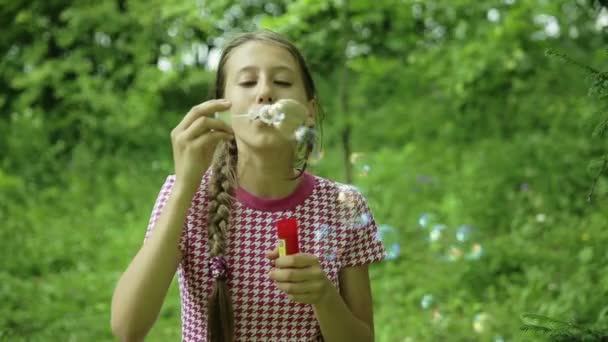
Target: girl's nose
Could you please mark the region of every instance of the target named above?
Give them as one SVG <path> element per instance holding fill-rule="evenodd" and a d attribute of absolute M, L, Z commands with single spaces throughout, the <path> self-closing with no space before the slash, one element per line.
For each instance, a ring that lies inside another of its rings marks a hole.
<path fill-rule="evenodd" d="M 257 101 L 258 104 L 269 103 L 273 103 L 273 98 L 270 96 L 265 96 L 261 95 L 263 96 L 258 96 Z"/>

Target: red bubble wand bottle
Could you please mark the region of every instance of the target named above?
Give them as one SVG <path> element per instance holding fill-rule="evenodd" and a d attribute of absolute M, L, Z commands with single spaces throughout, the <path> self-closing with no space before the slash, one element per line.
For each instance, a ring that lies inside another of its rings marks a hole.
<path fill-rule="evenodd" d="M 287 219 L 283 219 L 278 221 L 276 226 L 278 238 L 279 256 L 295 254 L 299 253 L 298 228 L 297 219 L 293 218 L 289 218 Z"/>

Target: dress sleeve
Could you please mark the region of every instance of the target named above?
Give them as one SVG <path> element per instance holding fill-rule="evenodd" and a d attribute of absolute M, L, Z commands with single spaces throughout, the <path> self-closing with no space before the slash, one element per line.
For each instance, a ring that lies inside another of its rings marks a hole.
<path fill-rule="evenodd" d="M 146 242 L 153 231 L 159 218 L 161 213 L 171 194 L 175 180 L 175 175 L 171 175 L 166 178 L 164 183 L 161 188 L 153 207 L 146 231 L 144 239 L 144 243 Z M 184 255 L 186 252 L 188 228 L 187 219 L 186 219 L 183 227 L 182 232 L 179 243 L 179 249 Z"/>
<path fill-rule="evenodd" d="M 351 267 L 369 264 L 383 260 L 385 256 L 385 249 L 382 242 L 379 237 L 377 224 L 365 198 L 358 190 L 353 190 L 354 211 L 354 215 L 348 228 L 350 239 L 342 255 L 341 263 L 343 267 Z"/>

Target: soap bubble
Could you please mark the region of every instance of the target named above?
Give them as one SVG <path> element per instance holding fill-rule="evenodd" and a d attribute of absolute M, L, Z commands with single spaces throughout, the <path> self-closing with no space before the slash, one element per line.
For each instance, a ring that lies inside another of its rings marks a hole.
<path fill-rule="evenodd" d="M 307 129 L 309 129 L 305 126 L 301 126 L 296 129 L 295 134 L 296 140 L 300 143 L 304 141 Z"/>
<path fill-rule="evenodd" d="M 318 241 L 322 241 L 326 240 L 331 230 L 331 228 L 329 225 L 325 224 L 321 224 L 317 230 L 315 232 L 315 240 Z"/>
<path fill-rule="evenodd" d="M 366 164 L 367 165 L 363 165 L 361 169 L 360 175 L 365 176 L 367 176 L 369 173 L 371 169 L 371 166 Z"/>
<path fill-rule="evenodd" d="M 309 159 L 309 160 L 312 164 L 317 163 L 324 157 L 324 151 L 314 151 L 310 154 Z"/>
<path fill-rule="evenodd" d="M 483 248 L 481 244 L 479 243 L 474 243 L 471 248 L 471 250 L 467 256 L 467 259 L 470 260 L 478 260 L 483 254 Z"/>
<path fill-rule="evenodd" d="M 285 118 L 285 113 L 281 112 L 279 112 L 271 118 L 272 124 L 275 125 L 279 125 Z"/>
<path fill-rule="evenodd" d="M 355 219 L 355 227 L 357 228 L 361 228 L 365 227 L 370 223 L 372 222 L 372 218 L 370 214 L 366 213 L 364 213 L 360 215 Z"/>
<path fill-rule="evenodd" d="M 311 142 L 314 141 L 315 135 L 316 134 L 314 128 L 306 127 L 308 126 L 300 125 L 296 130 L 294 134 L 295 134 L 295 138 L 298 143 L 303 143 L 311 141 Z"/>
<path fill-rule="evenodd" d="M 393 260 L 397 258 L 399 256 L 400 252 L 400 245 L 396 243 L 392 243 L 386 251 L 385 259 L 386 258 L 388 260 Z"/>
<path fill-rule="evenodd" d="M 366 162 L 367 157 L 365 153 L 361 152 L 353 152 L 350 156 L 350 160 L 351 164 L 355 166 L 354 168 L 356 172 L 357 172 L 359 176 L 367 176 L 371 170 L 371 166 Z"/>
<path fill-rule="evenodd" d="M 432 294 L 426 294 L 422 297 L 421 301 L 420 306 L 421 304 L 422 309 L 427 309 L 434 305 L 434 298 Z"/>
<path fill-rule="evenodd" d="M 382 241 L 386 251 L 385 254 L 385 258 L 389 260 L 393 260 L 397 258 L 400 254 L 400 242 L 398 232 L 395 228 L 387 224 L 380 224 L 378 227 L 377 238 Z"/>
<path fill-rule="evenodd" d="M 432 315 L 432 323 L 437 324 L 441 324 L 444 320 L 444 318 L 440 310 L 438 309 L 434 309 Z"/>
<path fill-rule="evenodd" d="M 214 118 L 217 119 L 218 119 L 229 125 L 231 125 L 231 114 L 229 111 L 226 111 L 222 112 L 215 112 L 214 114 Z"/>
<path fill-rule="evenodd" d="M 433 178 L 429 176 L 423 175 L 417 175 L 416 178 L 417 182 L 424 184 L 431 184 L 436 183 L 436 180 Z"/>
<path fill-rule="evenodd" d="M 449 261 L 456 261 L 460 260 L 463 256 L 464 253 L 463 252 L 460 248 L 455 246 L 451 246 L 448 252 L 448 253 L 447 257 Z"/>
<path fill-rule="evenodd" d="M 436 242 L 440 240 L 442 236 L 442 232 L 446 229 L 446 226 L 442 224 L 438 224 L 434 226 L 429 234 L 429 240 L 432 242 Z"/>
<path fill-rule="evenodd" d="M 461 225 L 457 230 L 456 235 L 456 239 L 460 242 L 464 242 L 468 240 L 470 236 L 471 232 L 471 228 L 470 227 L 466 225 Z"/>
<path fill-rule="evenodd" d="M 542 213 L 536 215 L 536 221 L 540 223 L 542 223 L 546 221 L 546 215 Z"/>
<path fill-rule="evenodd" d="M 425 213 L 421 215 L 418 221 L 419 225 L 423 228 L 425 229 L 428 228 L 435 223 L 436 220 L 434 215 L 429 213 Z"/>
<path fill-rule="evenodd" d="M 487 328 L 488 322 L 489 324 L 490 316 L 486 313 L 479 313 L 474 316 L 473 321 L 473 330 L 477 333 L 483 333 Z"/>
<path fill-rule="evenodd" d="M 350 156 L 350 160 L 351 164 L 355 164 L 357 163 L 365 157 L 365 154 L 361 152 L 352 152 Z"/>
<path fill-rule="evenodd" d="M 328 250 L 325 257 L 330 262 L 335 262 L 337 259 L 339 255 L 337 249 L 334 247 Z"/>

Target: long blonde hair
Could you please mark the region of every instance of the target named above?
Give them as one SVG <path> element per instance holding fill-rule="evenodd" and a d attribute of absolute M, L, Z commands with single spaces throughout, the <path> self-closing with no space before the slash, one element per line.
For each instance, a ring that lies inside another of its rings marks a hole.
<path fill-rule="evenodd" d="M 238 180 L 236 175 L 237 155 L 236 140 L 231 140 L 220 142 L 216 151 L 211 168 L 212 172 L 208 192 L 210 202 L 209 206 L 208 227 L 210 261 L 213 266 L 215 281 L 212 293 L 208 300 L 207 331 L 209 340 L 215 342 L 232 342 L 234 338 L 234 316 L 228 284 L 227 264 L 225 258 L 227 251 L 228 233 L 230 225 L 230 215 Z M 317 131 L 321 132 L 321 124 L 324 114 L 319 104 L 314 83 L 312 76 L 302 55 L 292 43 L 282 36 L 274 32 L 266 30 L 239 34 L 224 46 L 217 69 L 214 98 L 219 99 L 224 98 L 225 78 L 225 64 L 234 49 L 249 41 L 260 41 L 275 44 L 284 48 L 291 53 L 299 64 L 304 83 L 307 99 L 314 100 L 317 112 L 315 116 Z M 299 173 L 294 179 L 300 177 L 304 172 L 308 164 L 309 157 L 321 135 L 316 133 L 314 140 L 307 140 L 298 146 L 297 154 L 300 157 L 296 163 L 302 166 L 298 169 Z"/>

